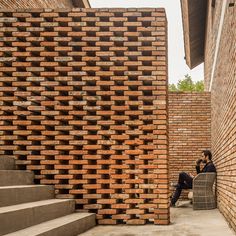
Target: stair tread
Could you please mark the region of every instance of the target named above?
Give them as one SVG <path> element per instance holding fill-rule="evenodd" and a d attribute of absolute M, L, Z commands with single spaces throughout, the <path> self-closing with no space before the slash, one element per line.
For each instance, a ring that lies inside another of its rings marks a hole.
<path fill-rule="evenodd" d="M 0 207 L 0 214 L 9 212 L 16 211 L 24 209 L 37 207 L 40 206 L 48 205 L 61 202 L 75 201 L 72 199 L 49 199 L 47 200 L 43 200 L 39 201 L 31 202 L 20 204 L 9 206 L 4 207 Z"/>
<path fill-rule="evenodd" d="M 32 173 L 32 171 L 28 170 L 0 170 L 0 174 L 2 172 L 10 172 L 13 173 L 11 172 L 20 173 Z"/>
<path fill-rule="evenodd" d="M 33 188 L 31 187 L 37 188 L 49 186 L 52 186 L 50 185 L 35 185 L 31 184 L 33 185 L 19 185 L 5 186 L 0 186 L 0 190 L 3 189 L 9 189 L 24 188 Z"/>
<path fill-rule="evenodd" d="M 7 236 L 27 236 L 31 235 L 31 236 L 46 232 L 50 230 L 55 229 L 72 222 L 76 221 L 80 219 L 94 215 L 94 213 L 72 213 L 72 214 L 61 217 L 48 221 L 44 222 L 40 224 L 29 227 L 25 229 L 21 230 L 8 234 L 4 235 Z"/>

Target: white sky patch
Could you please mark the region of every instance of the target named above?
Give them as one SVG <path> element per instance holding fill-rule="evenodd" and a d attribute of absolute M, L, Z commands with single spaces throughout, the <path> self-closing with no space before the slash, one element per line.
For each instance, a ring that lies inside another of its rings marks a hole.
<path fill-rule="evenodd" d="M 90 0 L 91 7 L 94 8 L 137 8 L 148 7 L 155 8 L 162 7 L 166 9 L 167 16 L 168 22 L 168 37 L 169 69 L 169 83 L 174 83 L 176 84 L 179 80 L 184 78 L 184 75 L 190 74 L 194 81 L 204 80 L 204 67 L 202 63 L 199 67 L 198 65 L 194 70 L 190 70 L 186 64 L 184 57 L 185 56 L 184 49 L 184 41 L 183 36 L 181 8 L 180 4 L 180 0 Z"/>

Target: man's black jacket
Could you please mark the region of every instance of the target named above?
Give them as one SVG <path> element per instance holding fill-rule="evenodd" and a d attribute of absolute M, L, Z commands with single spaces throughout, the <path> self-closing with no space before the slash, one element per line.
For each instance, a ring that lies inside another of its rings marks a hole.
<path fill-rule="evenodd" d="M 213 163 L 214 162 L 208 162 L 201 171 L 200 169 L 200 165 L 196 165 L 196 169 L 198 175 L 200 173 L 211 172 L 216 172 L 216 169 Z"/>

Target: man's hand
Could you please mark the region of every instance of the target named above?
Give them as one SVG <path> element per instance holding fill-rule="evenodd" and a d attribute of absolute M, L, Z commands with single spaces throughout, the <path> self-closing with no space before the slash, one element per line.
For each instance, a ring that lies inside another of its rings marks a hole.
<path fill-rule="evenodd" d="M 188 174 L 193 178 L 196 177 L 191 173 Z"/>
<path fill-rule="evenodd" d="M 199 166 L 202 161 L 202 159 L 198 159 L 196 162 L 196 165 Z"/>

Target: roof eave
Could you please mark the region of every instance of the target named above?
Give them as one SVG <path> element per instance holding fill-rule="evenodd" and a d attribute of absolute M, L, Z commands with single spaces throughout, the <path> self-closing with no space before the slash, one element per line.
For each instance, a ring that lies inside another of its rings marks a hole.
<path fill-rule="evenodd" d="M 79 8 L 91 8 L 91 6 L 89 0 L 72 0 L 72 2 L 74 6 L 74 7 Z"/>
<path fill-rule="evenodd" d="M 187 65 L 192 69 L 201 64 L 204 60 L 205 35 L 206 18 L 207 8 L 207 0 L 181 0 L 182 15 L 183 27 L 184 40 L 185 50 L 185 57 Z"/>

